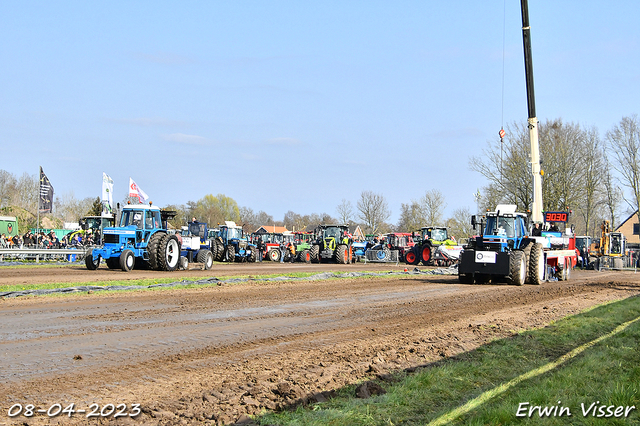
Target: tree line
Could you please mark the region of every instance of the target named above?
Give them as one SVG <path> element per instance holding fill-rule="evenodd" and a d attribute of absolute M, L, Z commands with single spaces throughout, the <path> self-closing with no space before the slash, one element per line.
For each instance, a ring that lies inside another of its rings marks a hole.
<path fill-rule="evenodd" d="M 297 231 L 311 230 L 319 224 L 349 224 L 352 231 L 359 225 L 365 234 L 378 234 L 390 232 L 409 232 L 417 230 L 424 226 L 449 226 L 453 235 L 464 237 L 471 234 L 471 228 L 467 225 L 470 215 L 469 209 L 461 209 L 455 212 L 454 217 L 445 220 L 442 215 L 446 206 L 444 194 L 437 190 L 429 190 L 418 200 L 414 200 L 401 206 L 401 218 L 397 224 L 390 223 L 391 210 L 385 196 L 368 190 L 362 192 L 355 204 L 344 198 L 336 207 L 334 215 L 324 212 L 320 213 L 300 214 L 293 211 L 286 212 L 281 220 L 277 220 L 271 215 L 262 210 L 254 211 L 251 207 L 239 206 L 234 199 L 224 194 L 209 194 L 196 201 L 190 201 L 183 205 L 171 204 L 162 208 L 178 212 L 170 222 L 173 227 L 180 227 L 194 218 L 213 226 L 230 220 L 242 225 L 245 231 L 252 232 L 261 226 L 274 225 Z M 0 214 L 18 217 L 20 229 L 35 228 L 37 219 L 38 176 L 25 173 L 19 178 L 4 170 L 0 170 Z M 100 197 L 77 199 L 72 191 L 54 197 L 53 212 L 41 217 L 40 227 L 49 228 L 62 228 L 65 222 L 78 222 L 81 217 L 100 215 L 102 208 Z M 119 204 L 138 203 L 138 198 L 126 197 Z"/>
<path fill-rule="evenodd" d="M 300 214 L 289 210 L 280 221 L 264 211 L 238 205 L 234 199 L 223 194 L 209 194 L 196 201 L 190 201 L 183 205 L 169 205 L 164 207 L 179 212 L 171 224 L 177 228 L 194 217 L 213 226 L 230 220 L 243 225 L 245 230 L 251 232 L 263 225 L 285 226 L 288 230 L 304 230 L 317 225 L 334 223 L 349 224 L 353 231 L 357 225 L 367 234 L 416 231 L 425 226 L 447 226 L 452 234 L 459 238 L 467 237 L 475 233 L 470 225 L 471 214 L 493 209 L 500 203 L 517 204 L 519 212 L 531 210 L 533 189 L 530 162 L 529 133 L 526 123 L 515 122 L 506 126 L 506 138 L 489 141 L 487 147 L 478 154 L 470 157 L 469 167 L 486 178 L 488 185 L 478 189 L 477 205 L 472 210 L 466 207 L 455 210 L 450 217 L 443 217 L 447 206 L 445 196 L 439 189 L 428 189 L 420 198 L 401 204 L 398 224 L 390 223 L 391 210 L 384 195 L 368 190 L 362 191 L 355 203 L 343 198 L 332 213 Z M 640 123 L 636 115 L 624 118 L 601 138 L 596 128 L 563 122 L 560 118 L 539 123 L 539 138 L 543 175 L 543 207 L 545 211 L 573 211 L 571 223 L 575 225 L 577 233 L 597 236 L 601 220 L 608 219 L 615 227 L 622 213 L 631 214 L 637 211 L 640 203 Z M 0 214 L 18 217 L 21 229 L 35 227 L 39 177 L 25 173 L 18 177 L 0 169 Z M 83 216 L 101 214 L 100 197 L 77 200 L 72 191 L 55 197 L 53 214 L 47 215 L 53 227 L 62 227 L 63 222 L 76 222 Z M 630 196 L 625 194 L 621 187 L 629 188 Z M 122 203 L 135 200 L 125 199 Z"/>
<path fill-rule="evenodd" d="M 581 126 L 575 123 L 566 123 L 559 119 L 543 121 L 538 125 L 541 163 L 543 171 L 543 211 L 573 211 L 571 223 L 575 225 L 577 233 L 594 236 L 598 235 L 601 222 L 608 219 L 615 228 L 624 215 L 629 216 L 637 212 L 640 201 L 640 164 L 638 156 L 640 149 L 640 123 L 636 115 L 624 118 L 601 138 L 596 128 Z M 526 123 L 515 123 L 507 126 L 504 140 L 497 139 L 488 142 L 488 147 L 481 153 L 470 158 L 469 167 L 484 176 L 490 184 L 479 190 L 478 209 L 494 209 L 498 203 L 516 204 L 520 211 L 529 211 L 532 205 L 533 183 L 530 164 L 529 130 Z M 623 188 L 628 188 L 630 195 L 624 193 Z"/>

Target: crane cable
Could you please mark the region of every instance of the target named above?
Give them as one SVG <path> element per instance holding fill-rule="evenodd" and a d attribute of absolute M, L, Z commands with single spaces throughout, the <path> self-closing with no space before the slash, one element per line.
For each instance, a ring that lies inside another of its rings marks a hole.
<path fill-rule="evenodd" d="M 505 69 L 506 35 L 506 0 L 504 0 L 503 11 L 503 52 L 502 57 L 503 61 L 502 68 L 502 97 L 501 126 L 501 130 L 503 130 L 504 118 L 504 105 L 505 83 Z"/>
<path fill-rule="evenodd" d="M 506 0 L 504 0 L 503 5 L 503 52 L 502 57 L 503 61 L 502 68 L 502 78 L 501 121 L 501 129 L 499 133 L 500 139 L 501 154 L 500 157 L 500 182 L 502 185 L 503 179 L 503 141 L 505 133 L 504 128 L 504 107 L 505 85 L 505 68 L 506 34 Z"/>

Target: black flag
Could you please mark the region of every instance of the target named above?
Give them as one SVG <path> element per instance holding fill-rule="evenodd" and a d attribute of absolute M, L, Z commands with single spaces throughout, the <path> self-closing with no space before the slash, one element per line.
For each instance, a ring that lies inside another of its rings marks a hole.
<path fill-rule="evenodd" d="M 38 208 L 40 213 L 51 213 L 53 200 L 54 189 L 51 184 L 49 180 L 40 166 L 39 196 L 39 204 Z"/>

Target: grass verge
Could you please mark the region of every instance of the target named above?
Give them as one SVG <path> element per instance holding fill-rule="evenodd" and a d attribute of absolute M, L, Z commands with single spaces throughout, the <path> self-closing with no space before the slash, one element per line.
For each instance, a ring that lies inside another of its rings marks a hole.
<path fill-rule="evenodd" d="M 523 332 L 512 338 L 502 339 L 455 357 L 428 365 L 411 374 L 400 372 L 396 374 L 396 383 L 377 381 L 386 390 L 386 394 L 360 400 L 354 396 L 356 385 L 340 389 L 337 397 L 325 402 L 278 413 L 268 413 L 256 420 L 262 425 L 423 425 L 435 424 L 470 425 L 507 425 L 516 424 L 539 425 L 640 425 L 640 352 L 637 347 L 640 336 L 640 297 L 634 297 L 602 306 L 562 320 L 542 329 Z M 456 415 L 455 411 L 466 404 L 471 408 Z"/>

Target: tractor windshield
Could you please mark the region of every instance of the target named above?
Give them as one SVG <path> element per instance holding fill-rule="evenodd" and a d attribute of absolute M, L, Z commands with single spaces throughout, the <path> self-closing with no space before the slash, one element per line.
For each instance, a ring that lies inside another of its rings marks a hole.
<path fill-rule="evenodd" d="M 324 230 L 324 238 L 340 238 L 340 233 L 341 235 L 340 229 L 336 227 L 329 227 Z"/>
<path fill-rule="evenodd" d="M 260 233 L 258 234 L 254 234 L 254 238 L 253 238 L 255 242 L 261 241 L 264 243 L 270 242 L 270 234 L 264 233 Z"/>
<path fill-rule="evenodd" d="M 133 225 L 137 227 L 138 229 L 142 229 L 143 219 L 143 211 L 133 210 L 125 210 L 122 214 L 120 225 L 122 227 Z"/>
<path fill-rule="evenodd" d="M 228 228 L 228 239 L 237 239 L 242 238 L 242 230 L 238 228 Z"/>
<path fill-rule="evenodd" d="M 447 240 L 447 233 L 446 229 L 432 229 L 430 238 L 435 241 L 443 241 Z"/>
<path fill-rule="evenodd" d="M 504 217 L 488 216 L 485 234 L 493 235 L 504 236 L 512 238 L 515 237 L 515 228 L 514 217 Z"/>
<path fill-rule="evenodd" d="M 85 218 L 86 229 L 99 229 L 102 221 L 101 218 Z"/>

